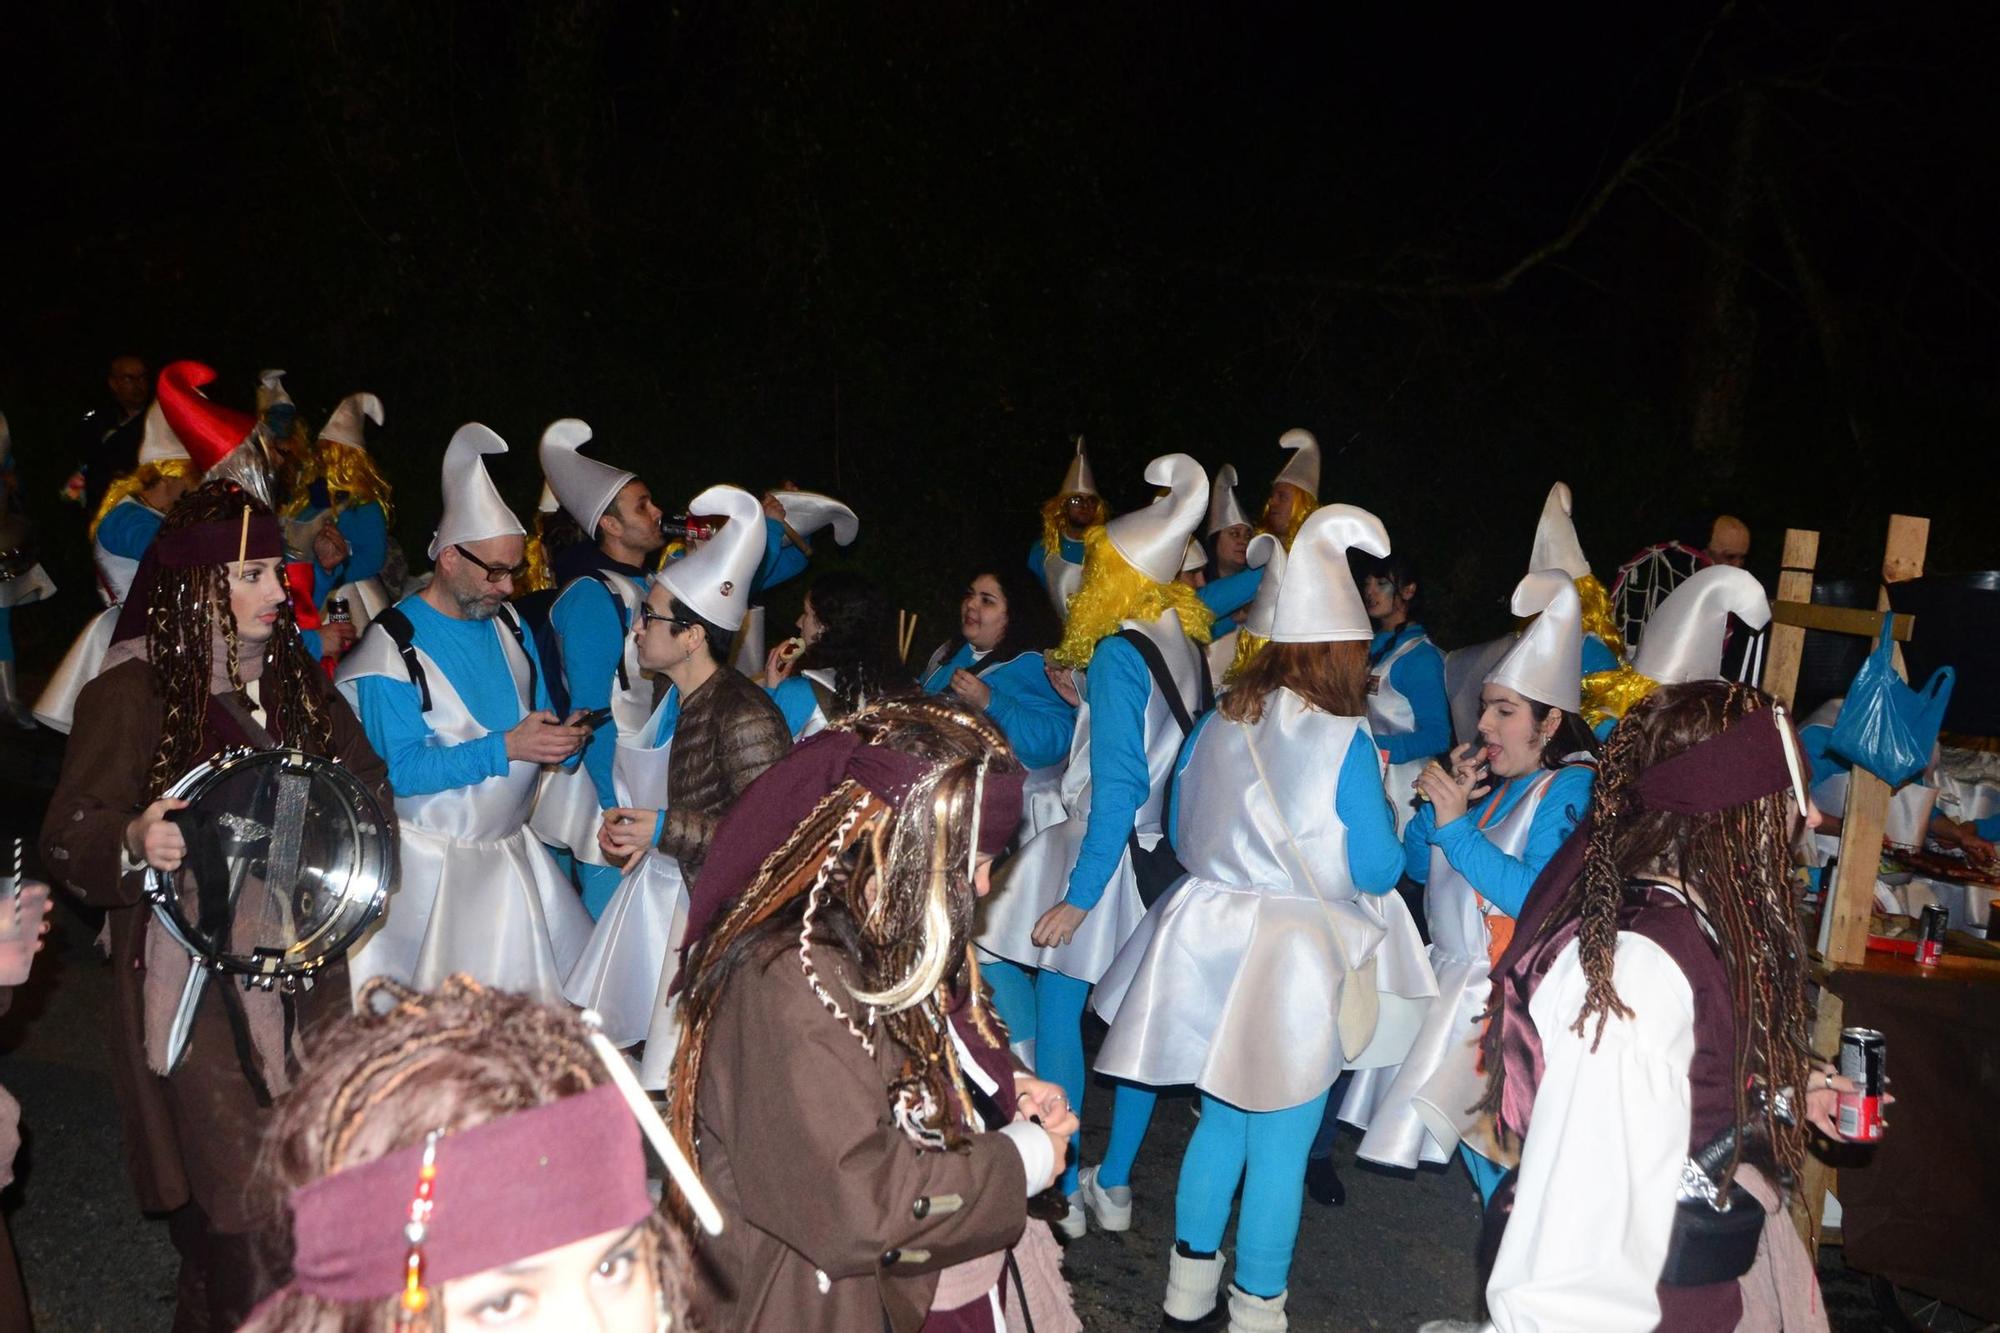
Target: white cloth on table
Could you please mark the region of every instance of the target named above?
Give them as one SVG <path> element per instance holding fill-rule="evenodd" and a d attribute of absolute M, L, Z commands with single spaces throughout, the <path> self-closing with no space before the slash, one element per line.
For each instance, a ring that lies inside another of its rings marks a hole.
<path fill-rule="evenodd" d="M 1681 1168 L 1687 1157 L 1692 1115 L 1689 1077 L 1695 1046 L 1693 995 L 1684 974 L 1663 949 L 1645 937 L 1621 931 L 1616 944 L 1613 983 L 1633 1016 L 1608 1019 L 1595 1052 L 1596 1016 L 1581 1035 L 1571 1030 L 1588 990 L 1575 941 L 1565 948 L 1536 992 L 1529 1011 L 1543 1042 L 1545 1065 L 1522 1155 L 1513 1210 L 1486 1290 L 1492 1328 L 1505 1333 L 1554 1333 L 1558 1330 L 1643 1333 L 1658 1326 L 1660 1312 L 1656 1289 L 1668 1250 Z"/>

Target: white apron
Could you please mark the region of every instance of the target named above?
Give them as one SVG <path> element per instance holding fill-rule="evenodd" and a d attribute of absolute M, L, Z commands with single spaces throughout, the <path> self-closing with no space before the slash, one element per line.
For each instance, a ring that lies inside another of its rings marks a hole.
<path fill-rule="evenodd" d="M 1485 1080 L 1476 1067 L 1480 1020 L 1489 1000 L 1491 963 L 1486 915 L 1497 910 L 1483 900 L 1469 881 L 1450 865 L 1442 849 L 1433 844 L 1425 905 L 1431 935 L 1430 958 L 1439 994 L 1402 1065 L 1357 1073 L 1342 1103 L 1340 1118 L 1366 1130 L 1357 1155 L 1380 1164 L 1409 1168 L 1418 1162 L 1445 1163 L 1476 1118 L 1467 1110 L 1484 1095 Z M 1481 825 L 1483 835 L 1502 853 L 1519 859 L 1525 852 L 1536 811 L 1556 775 L 1556 769 L 1515 779 L 1533 784 L 1509 813 L 1491 825 Z"/>
<path fill-rule="evenodd" d="M 1227 689 L 1226 676 L 1234 661 L 1241 634 L 1241 629 L 1233 629 L 1214 639 L 1205 651 L 1210 679 L 1218 696 Z"/>
<path fill-rule="evenodd" d="M 648 1039 L 662 999 L 677 970 L 677 957 L 687 919 L 687 889 L 677 860 L 654 846 L 640 855 L 625 872 L 564 987 L 565 996 L 576 1005 L 598 1011 L 606 1038 L 621 1048 Z M 614 765 L 616 796 L 621 807 L 645 810 L 668 809 L 672 735 L 654 745 L 660 718 L 670 704 L 678 708 L 678 693 L 667 695 L 639 735 L 619 739 Z"/>
<path fill-rule="evenodd" d="M 57 588 L 39 562 L 19 575 L 0 581 L 0 608 L 11 608 L 28 605 L 53 596 Z"/>
<path fill-rule="evenodd" d="M 1043 567 L 1048 594 L 1059 621 L 1066 621 L 1068 605 L 1080 588 L 1083 580 L 1083 566 L 1069 561 L 1062 556 L 1059 547 L 1057 552 L 1046 556 Z"/>
<path fill-rule="evenodd" d="M 348 956 L 354 990 L 375 975 L 388 975 L 419 989 L 430 989 L 451 973 L 464 972 L 490 987 L 526 992 L 550 1003 L 561 1003 L 561 982 L 583 950 L 593 925 L 577 894 L 526 824 L 540 774 L 538 765 L 515 760 L 506 773 L 472 786 L 395 800 L 400 836 L 400 876 L 383 916 Z M 462 744 L 490 734 L 472 715 L 445 672 L 419 645 L 416 650 L 433 702 L 426 719 L 439 743 Z M 368 635 L 343 661 L 335 680 L 352 705 L 358 680 L 370 676 L 409 679 L 400 654 L 385 631 Z M 511 668 L 524 716 L 531 707 L 531 665 L 507 628 L 496 620 L 491 626 Z"/>
<path fill-rule="evenodd" d="M 754 680 L 761 678 L 765 669 L 767 655 L 764 606 L 759 605 L 750 607 L 735 637 L 734 669 Z"/>
<path fill-rule="evenodd" d="M 395 602 L 378 576 L 340 584 L 329 593 L 329 600 L 342 597 L 346 600 L 357 637 L 365 632 L 372 619 Z"/>
<path fill-rule="evenodd" d="M 1096 983 L 1146 913 L 1127 850 L 1123 851 L 1103 894 L 1067 945 L 1044 950 L 1031 941 L 1032 930 L 1042 914 L 1062 900 L 1087 826 L 1091 792 L 1089 753 L 1091 709 L 1086 695 L 1079 711 L 1068 764 L 1061 786 L 1064 819 L 1038 831 L 995 875 L 993 893 L 985 900 L 976 943 L 993 955 L 1031 968 L 1049 968 L 1081 980 Z M 1156 682 L 1149 682 L 1144 741 L 1150 784 L 1148 796 L 1135 815 L 1134 828 L 1141 845 L 1150 851 L 1162 838 L 1168 784 L 1184 735 Z M 1170 609 L 1153 622 L 1126 621 L 1121 628 L 1138 630 L 1157 646 L 1190 714 L 1197 708 L 1202 664 L 1197 646 L 1185 636 L 1178 614 Z"/>
<path fill-rule="evenodd" d="M 30 710 L 37 721 L 55 731 L 68 735 L 73 724 L 75 703 L 83 688 L 98 675 L 112 641 L 121 607 L 113 604 L 97 614 L 71 644 Z"/>
<path fill-rule="evenodd" d="M 99 542 L 93 539 L 92 556 L 98 579 L 100 596 L 109 605 L 121 605 L 128 595 L 140 564 L 140 559 L 111 553 Z M 119 505 L 138 505 L 153 512 L 136 497 L 128 496 L 120 501 Z"/>
<path fill-rule="evenodd" d="M 551 768 L 543 773 L 530 824 L 536 836 L 550 846 L 567 849 L 579 862 L 597 866 L 607 865 L 596 837 L 603 807 L 595 783 L 585 764 L 580 762 L 572 769 Z M 620 600 L 627 629 L 623 641 L 624 688 L 614 674 L 610 692 L 611 721 L 605 725 L 616 726 L 619 741 L 642 734 L 652 711 L 652 681 L 640 671 L 634 628 L 643 594 L 631 578 L 611 572 L 605 578 Z M 585 583 L 602 587 L 595 578 L 579 577 L 566 586 L 558 602 Z"/>
<path fill-rule="evenodd" d="M 1413 705 L 1391 682 L 1392 668 L 1417 647 L 1430 642 L 1425 634 L 1420 633 L 1397 645 L 1380 663 L 1370 669 L 1366 707 L 1371 730 L 1377 738 L 1408 734 L 1416 729 Z M 1395 815 L 1397 835 L 1401 836 L 1415 812 L 1414 793 L 1416 779 L 1430 760 L 1428 755 L 1388 765 L 1384 777 L 1384 786 Z"/>
<path fill-rule="evenodd" d="M 1278 690 L 1255 725 L 1218 718 L 1209 723 L 1181 778 L 1181 856 L 1190 876 L 1156 903 L 1098 983 L 1092 1004 L 1111 1025 L 1095 1065 L 1099 1072 L 1153 1086 L 1192 1085 L 1243 1110 L 1273 1111 L 1303 1104 L 1324 1093 L 1351 1062 L 1336 1030 L 1342 991 L 1352 972 L 1375 961 L 1388 1033 L 1353 1056 L 1380 1064 L 1400 1061 L 1435 990 L 1415 925 L 1399 895 L 1363 896 L 1349 879 L 1346 830 L 1335 811 L 1341 763 L 1363 720 L 1314 711 L 1289 690 Z M 1249 750 L 1251 743 L 1276 788 L 1262 782 Z"/>

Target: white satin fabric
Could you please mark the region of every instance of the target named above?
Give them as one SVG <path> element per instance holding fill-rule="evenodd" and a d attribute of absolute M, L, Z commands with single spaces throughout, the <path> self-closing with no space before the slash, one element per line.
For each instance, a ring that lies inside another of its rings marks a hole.
<path fill-rule="evenodd" d="M 1377 737 L 1407 734 L 1416 729 L 1413 704 L 1392 684 L 1391 673 L 1395 665 L 1420 645 L 1429 643 L 1427 635 L 1420 634 L 1401 643 L 1370 672 L 1366 708 L 1371 731 Z M 1429 761 L 1428 757 L 1418 757 L 1386 766 L 1383 785 L 1395 816 L 1397 836 L 1401 836 L 1415 812 L 1415 780 Z"/>
<path fill-rule="evenodd" d="M 10 608 L 32 604 L 54 595 L 57 586 L 38 562 L 19 575 L 0 581 L 0 608 Z"/>
<path fill-rule="evenodd" d="M 562 980 L 584 949 L 592 924 L 573 887 L 526 825 L 540 775 L 538 765 L 515 760 L 506 773 L 465 788 L 395 799 L 400 839 L 400 876 L 381 919 L 349 955 L 350 977 L 356 992 L 369 977 L 386 974 L 419 989 L 430 989 L 451 973 L 463 972 L 492 987 L 526 992 L 550 1003 L 560 1003 Z M 433 701 L 426 719 L 440 744 L 462 744 L 490 734 L 472 715 L 441 666 L 418 647 L 416 651 Z M 343 663 L 336 681 L 352 705 L 356 681 L 371 675 L 408 679 L 395 643 L 385 633 L 362 640 Z M 496 620 L 491 626 L 511 668 L 524 715 L 532 707 L 530 663 L 509 631 Z"/>
<path fill-rule="evenodd" d="M 659 1003 L 677 972 L 678 954 L 687 919 L 687 887 L 676 859 L 654 846 L 640 855 L 626 871 L 564 986 L 565 997 L 578 1006 L 596 1010 L 603 1020 L 603 1033 L 615 1046 L 626 1047 L 646 1039 L 663 1006 Z M 667 809 L 672 735 L 656 745 L 650 741 L 669 702 L 665 697 L 639 736 L 620 737 L 614 764 L 614 781 L 620 806 L 650 811 Z"/>
<path fill-rule="evenodd" d="M 1211 682 L 1218 695 L 1226 689 L 1226 675 L 1234 661 L 1241 629 L 1233 629 L 1212 640 L 1204 652 Z"/>
<path fill-rule="evenodd" d="M 1486 914 L 1494 910 L 1449 862 L 1442 849 L 1433 844 L 1424 906 L 1431 934 L 1430 958 L 1438 995 L 1401 1065 L 1356 1074 L 1341 1105 L 1340 1118 L 1365 1130 L 1357 1155 L 1371 1161 L 1409 1169 L 1420 1161 L 1444 1164 L 1476 1119 L 1468 1110 L 1484 1093 L 1484 1077 L 1477 1070 L 1477 1043 L 1491 985 Z M 1516 780 L 1535 783 L 1507 815 L 1481 831 L 1503 854 L 1520 858 L 1526 848 L 1534 816 L 1555 775 L 1554 771 Z"/>
<path fill-rule="evenodd" d="M 115 554 L 109 551 L 99 542 L 93 539 L 92 554 L 98 577 L 100 595 L 108 605 L 119 605 L 126 599 L 140 563 L 140 559 Z M 138 505 L 151 510 L 136 498 L 128 496 L 120 501 L 118 505 Z"/>
<path fill-rule="evenodd" d="M 357 636 L 363 634 L 374 618 L 395 601 L 379 577 L 373 576 L 339 585 L 329 593 L 329 599 L 344 598 L 347 602 Z"/>
<path fill-rule="evenodd" d="M 581 761 L 572 769 L 551 768 L 544 773 L 529 824 L 536 836 L 548 845 L 567 849 L 578 861 L 597 866 L 608 865 L 596 838 L 602 807 L 593 777 Z M 623 643 L 623 663 L 627 687 L 620 688 L 615 674 L 610 684 L 611 720 L 621 743 L 627 738 L 641 734 L 653 707 L 651 680 L 642 673 L 637 656 L 636 636 L 632 632 L 643 596 L 637 585 L 625 576 L 613 574 L 606 578 L 621 601 L 627 630 Z M 564 597 L 581 582 L 597 583 L 595 579 L 577 579 L 564 590 Z"/>
<path fill-rule="evenodd" d="M 31 710 L 37 721 L 55 731 L 68 735 L 73 724 L 75 703 L 83 688 L 98 675 L 110 646 L 121 608 L 115 603 L 97 614 L 76 638 L 52 674 Z"/>
<path fill-rule="evenodd" d="M 1040 830 L 995 874 L 993 893 L 985 900 L 977 943 L 995 956 L 1033 968 L 1050 968 L 1080 980 L 1096 982 L 1146 914 L 1127 850 L 1122 852 L 1110 881 L 1067 945 L 1045 949 L 1034 944 L 1030 935 L 1041 915 L 1063 899 L 1088 821 L 1091 792 L 1089 749 L 1091 708 L 1086 694 L 1078 713 L 1069 760 L 1060 788 L 1064 818 Z M 1150 850 L 1164 837 L 1163 819 L 1168 786 L 1184 735 L 1157 683 L 1149 682 L 1144 741 L 1150 786 L 1147 798 L 1135 815 L 1134 825 L 1140 845 Z M 1198 647 L 1185 635 L 1177 612 L 1169 610 L 1152 622 L 1126 621 L 1121 626 L 1146 636 L 1158 648 L 1189 714 L 1198 707 L 1201 659 Z"/>
<path fill-rule="evenodd" d="M 1154 1086 L 1191 1084 L 1246 1111 L 1272 1111 L 1302 1104 L 1323 1093 L 1349 1063 L 1337 1027 L 1342 991 L 1352 973 L 1375 961 L 1380 986 L 1420 1005 L 1435 989 L 1414 923 L 1398 895 L 1361 895 L 1348 872 L 1347 833 L 1335 807 L 1341 764 L 1364 720 L 1314 711 L 1288 689 L 1271 694 L 1261 720 L 1249 726 L 1218 717 L 1208 724 L 1181 778 L 1179 854 L 1191 875 L 1155 904 L 1098 983 L 1092 1005 L 1111 1025 L 1097 1059 L 1098 1072 Z M 1357 1054 L 1392 1063 L 1403 1055 L 1393 1041 Z M 1392 1022 L 1406 1046 L 1416 1027 L 1401 1011 Z M 1262 782 L 1249 749 L 1252 744 L 1275 788 Z"/>
<path fill-rule="evenodd" d="M 1064 559 L 1059 550 L 1045 557 L 1044 567 L 1047 589 L 1058 620 L 1066 620 L 1069 603 L 1081 587 L 1083 576 L 1083 566 Z"/>

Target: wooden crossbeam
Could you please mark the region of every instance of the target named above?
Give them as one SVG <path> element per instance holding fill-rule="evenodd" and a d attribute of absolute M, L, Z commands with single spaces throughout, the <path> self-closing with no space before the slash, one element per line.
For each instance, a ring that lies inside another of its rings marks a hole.
<path fill-rule="evenodd" d="M 1854 608 L 1843 608 L 1808 602 L 1781 600 L 1772 603 L 1772 619 L 1779 625 L 1872 638 L 1880 634 L 1883 612 Z M 1908 642 L 1913 634 L 1914 616 L 1898 612 L 1892 619 L 1891 636 L 1895 642 Z"/>
<path fill-rule="evenodd" d="M 1769 656 L 1764 673 L 1764 689 L 1789 707 L 1793 704 L 1803 656 L 1804 627 L 1791 625 L 1777 617 L 1775 604 Z M 1820 534 L 1809 530 L 1787 530 L 1785 537 L 1781 571 L 1778 583 L 1779 605 L 1810 604 Z"/>

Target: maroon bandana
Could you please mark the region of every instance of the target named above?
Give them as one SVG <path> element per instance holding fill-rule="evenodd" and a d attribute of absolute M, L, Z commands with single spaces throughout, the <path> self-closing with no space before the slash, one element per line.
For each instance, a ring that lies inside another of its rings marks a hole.
<path fill-rule="evenodd" d="M 1744 716 L 1736 725 L 1646 769 L 1636 785 L 1641 802 L 1650 810 L 1690 814 L 1711 813 L 1742 806 L 1791 787 L 1791 772 L 1786 755 L 1787 739 L 1780 735 L 1777 711 L 1769 708 Z"/>
<path fill-rule="evenodd" d="M 753 881 L 766 858 L 778 848 L 829 793 L 850 777 L 893 808 L 899 808 L 913 785 L 933 766 L 931 762 L 883 746 L 869 745 L 851 731 L 829 729 L 799 742 L 789 753 L 754 781 L 719 824 L 696 884 L 691 888 L 683 956 L 701 939 L 715 916 Z M 981 802 L 979 852 L 996 856 L 1012 838 L 1022 814 L 1025 772 L 988 774 Z"/>
<path fill-rule="evenodd" d="M 637 1225 L 652 1212 L 639 1128 L 615 1085 L 608 1084 L 438 1138 L 434 1202 L 422 1248 L 424 1283 L 431 1287 L 504 1265 L 595 1235 Z M 297 1190 L 291 1196 L 295 1249 L 293 1288 L 304 1294 L 333 1301 L 374 1301 L 402 1292 L 410 1243 L 405 1231 L 424 1153 L 420 1143 L 362 1165 L 347 1168 Z"/>
<path fill-rule="evenodd" d="M 114 626 L 113 642 L 145 636 L 155 586 L 162 568 L 184 569 L 234 564 L 240 558 L 248 561 L 284 557 L 281 524 L 272 515 L 251 513 L 246 527 L 240 510 L 234 519 L 203 523 L 160 533 L 145 552 Z"/>

